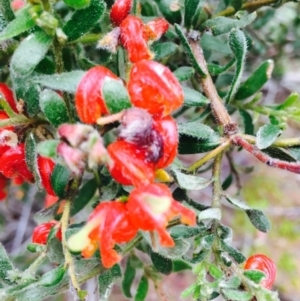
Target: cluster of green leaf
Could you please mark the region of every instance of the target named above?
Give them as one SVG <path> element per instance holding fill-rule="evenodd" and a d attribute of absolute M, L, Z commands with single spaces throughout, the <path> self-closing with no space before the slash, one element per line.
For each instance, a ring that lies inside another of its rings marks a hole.
<path fill-rule="evenodd" d="M 210 99 L 199 83 L 199 78 L 212 77 L 212 82 L 228 111 L 239 119 L 240 131 L 244 139 L 271 159 L 297 163 L 300 159 L 300 139 L 277 139 L 289 125 L 287 121 L 299 122 L 300 110 L 298 93 L 293 93 L 278 104 L 264 104 L 262 89 L 271 77 L 275 63 L 266 54 L 270 42 L 275 48 L 287 43 L 282 33 L 278 37 L 262 38 L 259 33 L 261 29 L 273 28 L 271 24 L 276 15 L 276 10 L 284 1 L 266 1 L 266 8 L 259 9 L 265 1 L 141 0 L 141 15 L 144 20 L 150 20 L 158 16 L 164 17 L 172 24 L 165 37 L 151 45 L 156 60 L 168 66 L 183 86 L 184 106 L 173 116 L 182 118 L 178 125 L 179 135 L 179 154 L 187 155 L 213 152 L 224 143 L 224 129 L 216 122 Z M 2 0 L 0 7 L 0 63 L 4 65 L 0 72 L 0 79 L 11 83 L 18 99 L 22 99 L 27 116 L 13 116 L 16 125 L 29 124 L 26 134 L 26 162 L 40 185 L 36 159 L 38 153 L 51 157 L 56 157 L 55 128 L 64 123 L 78 121 L 74 108 L 73 95 L 85 71 L 98 64 L 106 66 L 121 77 L 127 73 L 127 63 L 123 48 L 119 48 L 116 54 L 94 49 L 96 42 L 110 30 L 108 13 L 113 1 L 95 0 L 63 0 L 51 7 L 51 1 L 32 1 L 15 14 L 10 10 L 10 0 Z M 100 300 L 107 300 L 114 282 L 121 279 L 124 296 L 139 301 L 146 300 L 150 280 L 156 285 L 161 276 L 191 268 L 197 281 L 182 293 L 183 297 L 191 296 L 196 300 L 211 300 L 220 295 L 226 300 L 244 301 L 249 300 L 279 300 L 276 293 L 262 288 L 259 283 L 265 275 L 258 271 L 243 271 L 240 265 L 246 260 L 245 256 L 234 247 L 232 230 L 222 223 L 222 207 L 214 203 L 207 205 L 189 197 L 189 191 L 199 191 L 215 184 L 217 179 L 200 177 L 198 173 L 208 170 L 188 167 L 178 160 L 169 169 L 175 189 L 173 195 L 175 199 L 194 209 L 197 213 L 197 224 L 194 228 L 179 224 L 176 220 L 169 227 L 176 246 L 172 248 L 153 248 L 154 238 L 141 232 L 129 245 L 117 246 L 124 255 L 129 251 L 125 268 L 117 264 L 107 271 L 103 268 L 98 254 L 88 260 L 83 260 L 79 254 L 73 254 L 77 281 L 81 284 L 93 277 L 98 276 Z M 28 251 L 40 254 L 37 260 L 24 272 L 18 271 L 10 261 L 2 245 L 0 251 L 0 282 L 3 287 L 0 291 L 1 300 L 39 301 L 68 289 L 69 277 L 64 264 L 65 259 L 61 242 L 56 239 L 54 229 L 49 236 L 46 248 L 30 243 Z M 113 181 L 105 168 L 99 168 L 96 178 L 84 179 L 72 203 L 71 214 L 72 218 L 88 205 L 129 195 L 130 189 Z M 64 165 L 57 164 L 51 178 L 52 187 L 60 200 L 49 208 L 44 209 L 35 216 L 38 223 L 62 218 L 57 212 L 72 183 L 71 173 Z M 219 203 L 222 198 L 235 208 L 243 211 L 257 230 L 267 232 L 270 228 L 270 223 L 262 211 L 255 209 L 225 192 L 237 180 L 236 171 L 232 170 L 220 189 Z M 129 107 L 127 91 L 117 81 L 107 81 L 102 89 L 107 106 L 113 114 Z M 207 70 L 203 69 L 189 41 L 199 34 L 207 65 Z M 36 129 L 39 124 L 51 126 L 50 135 L 53 139 L 41 142 Z M 59 265 L 41 276 L 36 274 L 36 268 L 46 257 L 51 264 Z M 299 16 L 293 16 L 292 33 L 295 37 L 294 47 L 299 50 Z M 152 263 L 147 265 L 134 253 L 134 247 L 148 256 Z M 83 226 L 81 222 L 68 226 L 67 238 Z M 255 68 L 246 59 L 260 54 Z M 284 23 L 279 30 L 287 34 L 289 27 Z M 104 137 L 107 144 L 114 135 L 109 132 Z M 83 301 L 86 297 L 86 292 L 81 290 L 78 297 Z M 133 294 L 132 283 L 138 281 L 137 288 Z M 58 95 L 54 90 L 63 92 L 63 96 Z M 300 10 L 295 3 L 292 8 Z"/>

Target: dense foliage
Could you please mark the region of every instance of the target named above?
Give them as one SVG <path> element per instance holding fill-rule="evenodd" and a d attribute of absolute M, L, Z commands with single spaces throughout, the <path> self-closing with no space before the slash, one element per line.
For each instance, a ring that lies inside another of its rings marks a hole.
<path fill-rule="evenodd" d="M 281 76 L 285 56 L 284 47 L 289 49 L 290 57 L 296 56 L 300 48 L 300 8 L 296 1 L 264 0 L 114 0 L 0 0 L 0 200 L 8 200 L 9 187 L 17 187 L 26 196 L 34 184 L 46 199 L 45 208 L 35 214 L 36 227 L 32 234 L 32 243 L 27 245 L 28 253 L 36 253 L 36 258 L 28 268 L 22 271 L 15 267 L 0 243 L 0 298 L 4 301 L 39 301 L 70 289 L 75 300 L 88 300 L 88 293 L 81 285 L 97 276 L 99 300 L 108 300 L 113 284 L 121 279 L 124 296 L 139 301 L 147 300 L 149 282 L 153 282 L 160 300 L 167 300 L 161 285 L 161 276 L 191 269 L 196 281 L 182 292 L 182 297 L 197 300 L 212 300 L 220 296 L 229 301 L 280 300 L 276 290 L 272 289 L 276 274 L 276 267 L 272 259 L 262 254 L 254 254 L 249 259 L 236 247 L 232 229 L 226 223 L 223 204 L 242 211 L 256 229 L 264 234 L 270 230 L 271 224 L 265 213 L 240 199 L 240 174 L 252 172 L 251 168 L 236 169 L 235 159 L 246 152 L 271 168 L 281 169 L 300 174 L 300 141 L 291 129 L 300 123 L 299 95 L 296 91 L 281 99 L 267 99 L 263 89 L 272 76 Z M 279 27 L 276 23 L 277 10 L 287 5 L 291 14 Z M 211 191 L 211 203 L 202 203 L 201 191 Z M 229 174 L 222 175 L 223 161 L 229 162 Z M 51 268 L 46 272 L 39 271 L 46 261 Z M 88 212 L 88 218 L 77 217 L 82 210 Z M 290 138 L 279 138 L 288 131 Z"/>

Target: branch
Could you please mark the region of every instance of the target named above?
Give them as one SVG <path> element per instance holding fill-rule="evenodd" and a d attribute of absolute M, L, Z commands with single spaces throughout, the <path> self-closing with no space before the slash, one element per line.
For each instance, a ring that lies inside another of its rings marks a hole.
<path fill-rule="evenodd" d="M 240 135 L 236 135 L 231 137 L 231 140 L 233 144 L 240 146 L 256 157 L 257 159 L 266 164 L 272 167 L 290 171 L 296 173 L 300 174 L 300 162 L 289 162 L 283 161 L 276 159 L 273 158 L 264 153 L 260 150 L 254 145 L 251 144 L 247 141 L 241 136 Z"/>
<path fill-rule="evenodd" d="M 264 6 L 269 6 L 278 2 L 278 0 L 258 0 L 256 1 L 248 2 L 242 5 L 242 6 L 240 10 L 246 10 L 250 12 L 252 12 Z M 229 7 L 214 16 L 230 16 L 234 14 L 236 12 L 234 8 L 230 6 L 231 7 Z M 286 2 L 290 2 L 289 0 Z"/>
<path fill-rule="evenodd" d="M 286 139 L 279 139 L 272 143 L 272 146 L 275 147 L 279 147 L 286 148 L 300 146 L 300 138 L 288 138 Z M 250 135 L 242 134 L 241 137 L 251 144 L 255 144 L 256 142 L 256 137 Z"/>
<path fill-rule="evenodd" d="M 194 34 L 189 36 L 188 40 L 189 44 L 198 63 L 200 67 L 206 75 L 206 77 L 200 77 L 201 84 L 206 95 L 209 100 L 210 100 L 212 112 L 218 124 L 224 127 L 225 134 L 231 135 L 236 132 L 237 127 L 235 123 L 231 119 L 231 118 L 226 109 L 216 89 L 212 79 L 208 71 L 207 64 L 204 57 L 203 51 L 199 43 L 199 35 Z"/>

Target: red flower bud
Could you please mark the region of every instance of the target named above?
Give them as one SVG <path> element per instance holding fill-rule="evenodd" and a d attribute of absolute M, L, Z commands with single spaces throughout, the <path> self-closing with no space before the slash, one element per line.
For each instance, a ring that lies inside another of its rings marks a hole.
<path fill-rule="evenodd" d="M 260 283 L 262 286 L 268 289 L 271 289 L 276 277 L 276 268 L 275 263 L 271 259 L 266 256 L 262 254 L 257 254 L 248 258 L 245 264 L 244 269 L 247 270 L 257 270 L 261 271 L 266 274 L 264 275 L 267 277 L 263 279 Z"/>
<path fill-rule="evenodd" d="M 0 158 L 0 171 L 5 177 L 10 178 L 17 178 L 19 184 L 20 180 L 24 180 L 29 182 L 33 182 L 34 178 L 32 174 L 29 170 L 26 164 L 25 157 L 25 145 L 23 144 L 19 144 L 19 145 L 6 151 Z"/>
<path fill-rule="evenodd" d="M 109 145 L 107 149 L 110 157 L 111 161 L 108 166 L 108 168 L 113 178 L 118 182 L 124 185 L 132 185 L 139 186 L 144 184 L 148 184 L 154 181 L 154 165 L 147 161 L 147 154 L 143 148 L 134 144 L 130 143 L 126 141 L 119 140 Z"/>
<path fill-rule="evenodd" d="M 143 60 L 135 64 L 131 70 L 128 86 L 128 91 L 133 105 L 146 110 L 151 114 L 156 115 L 156 114 L 164 116 L 168 115 L 172 112 L 180 107 L 183 103 L 183 91 L 177 79 L 168 68 L 161 64 L 154 61 L 147 61 Z"/>
<path fill-rule="evenodd" d="M 153 56 L 149 49 L 148 50 L 147 39 L 148 39 L 144 29 L 144 26 L 141 20 L 135 16 L 129 15 L 122 22 L 120 26 L 120 41 L 124 48 L 128 51 L 129 59 L 131 62 L 135 63 L 142 60 L 150 60 Z"/>
<path fill-rule="evenodd" d="M 20 0 L 14 0 L 11 2 L 11 6 L 14 11 L 17 11 L 24 7 L 26 3 L 24 2 L 26 1 Z"/>
<path fill-rule="evenodd" d="M 159 17 L 161 18 L 157 18 L 151 21 L 145 25 L 145 30 L 149 39 L 155 41 L 161 38 L 162 35 L 167 31 L 169 27 L 169 23 L 163 18 Z"/>
<path fill-rule="evenodd" d="M 118 79 L 118 77 L 112 73 L 109 69 L 101 66 L 97 66 L 90 69 L 84 76 L 80 82 L 77 89 L 75 97 L 75 103 L 78 114 L 81 121 L 87 123 L 91 124 L 96 123 L 97 119 L 104 114 L 108 114 L 109 112 L 102 95 L 102 89 L 104 82 L 107 77 L 113 79 Z"/>
<path fill-rule="evenodd" d="M 112 7 L 110 13 L 110 19 L 113 24 L 117 26 L 119 26 L 121 23 L 127 16 L 130 12 L 132 4 L 132 0 L 115 0 L 115 2 Z"/>
<path fill-rule="evenodd" d="M 4 83 L 0 83 L 0 98 L 4 98 L 10 106 L 14 112 L 18 113 L 17 106 L 14 96 L 13 91 L 5 84 Z"/>
<path fill-rule="evenodd" d="M 50 159 L 45 157 L 39 156 L 37 158 L 38 169 L 40 174 L 42 186 L 44 187 L 46 191 L 49 195 L 56 196 L 51 184 L 51 175 L 55 166 L 55 163 Z"/>
<path fill-rule="evenodd" d="M 44 223 L 34 228 L 32 238 L 32 242 L 34 243 L 46 245 L 49 234 L 49 233 L 51 230 L 57 223 L 56 221 L 52 221 L 50 222 Z M 60 240 L 62 240 L 62 235 L 61 230 L 60 228 L 56 234 L 56 237 Z"/>

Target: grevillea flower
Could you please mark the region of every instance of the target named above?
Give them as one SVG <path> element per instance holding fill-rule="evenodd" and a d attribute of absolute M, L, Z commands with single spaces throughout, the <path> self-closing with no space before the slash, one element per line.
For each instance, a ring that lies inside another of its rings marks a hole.
<path fill-rule="evenodd" d="M 142 60 L 147 60 L 152 59 L 153 55 L 149 50 L 147 42 L 148 38 L 143 25 L 142 21 L 137 16 L 129 15 L 124 19 L 120 25 L 120 41 L 123 46 L 128 52 L 129 59 L 133 64 Z M 139 75 L 142 76 L 142 74 Z"/>
<path fill-rule="evenodd" d="M 153 61 L 143 60 L 135 64 L 131 70 L 128 85 L 128 90 L 132 104 L 137 107 L 147 110 L 150 114 L 154 115 L 167 116 L 182 105 L 184 99 L 182 87 L 169 68 L 157 62 Z"/>
<path fill-rule="evenodd" d="M 168 222 L 175 217 L 180 216 L 181 222 L 190 225 L 195 225 L 196 221 L 196 216 L 193 211 L 183 206 L 178 202 L 173 199 L 170 189 L 166 185 L 158 183 L 152 183 L 152 184 L 141 186 L 131 191 L 126 205 L 131 222 L 136 228 L 147 231 L 157 231 L 160 238 L 160 242 L 162 246 L 170 247 L 174 247 L 174 242 L 168 231 L 166 229 Z"/>
<path fill-rule="evenodd" d="M 109 268 L 121 260 L 121 256 L 113 249 L 116 243 L 122 243 L 127 242 L 134 238 L 137 233 L 137 229 L 132 224 L 129 219 L 125 204 L 115 201 L 111 202 L 102 202 L 97 206 L 90 216 L 86 225 L 77 233 L 72 236 L 68 241 L 69 248 L 73 251 L 81 251 L 83 257 L 91 257 L 98 247 L 100 250 L 102 263 L 105 268 Z"/>
<path fill-rule="evenodd" d="M 115 0 L 115 3 L 112 5 L 110 13 L 110 18 L 111 22 L 117 26 L 119 26 L 122 21 L 126 18 L 129 13 L 131 9 L 132 4 L 132 0 Z"/>
<path fill-rule="evenodd" d="M 148 161 L 148 156 L 145 150 L 141 147 L 123 140 L 117 140 L 108 146 L 107 150 L 111 160 L 108 166 L 110 172 L 112 177 L 118 182 L 124 185 L 132 185 L 137 186 L 141 185 L 148 184 L 154 181 L 154 164 Z"/>
<path fill-rule="evenodd" d="M 44 244 L 44 246 L 47 242 L 48 237 L 50 232 L 53 227 L 57 225 L 58 222 L 56 221 L 52 221 L 50 222 L 44 223 L 34 228 L 32 238 L 32 242 L 35 243 L 40 244 Z M 56 237 L 60 240 L 62 240 L 62 235 L 61 230 L 60 228 L 56 234 Z"/>
<path fill-rule="evenodd" d="M 15 147 L 13 147 L 8 150 L 3 154 L 1 155 L 0 160 L 0 171 L 4 176 L 8 178 L 15 179 L 18 184 L 22 183 L 22 181 L 34 182 L 34 178 L 32 174 L 29 170 L 26 164 L 25 157 L 25 146 L 23 142 Z"/>
<path fill-rule="evenodd" d="M 152 40 L 156 41 L 157 40 L 167 31 L 169 27 L 169 23 L 163 18 L 159 17 L 160 18 L 156 18 L 144 25 L 145 29 L 145 30 L 149 39 Z"/>
<path fill-rule="evenodd" d="M 55 165 L 55 164 L 52 160 L 52 159 L 40 156 L 37 157 L 37 162 L 40 175 L 41 179 L 41 183 L 44 188 L 49 195 L 56 196 L 56 195 L 52 187 L 51 180 L 51 175 L 54 169 Z"/>

